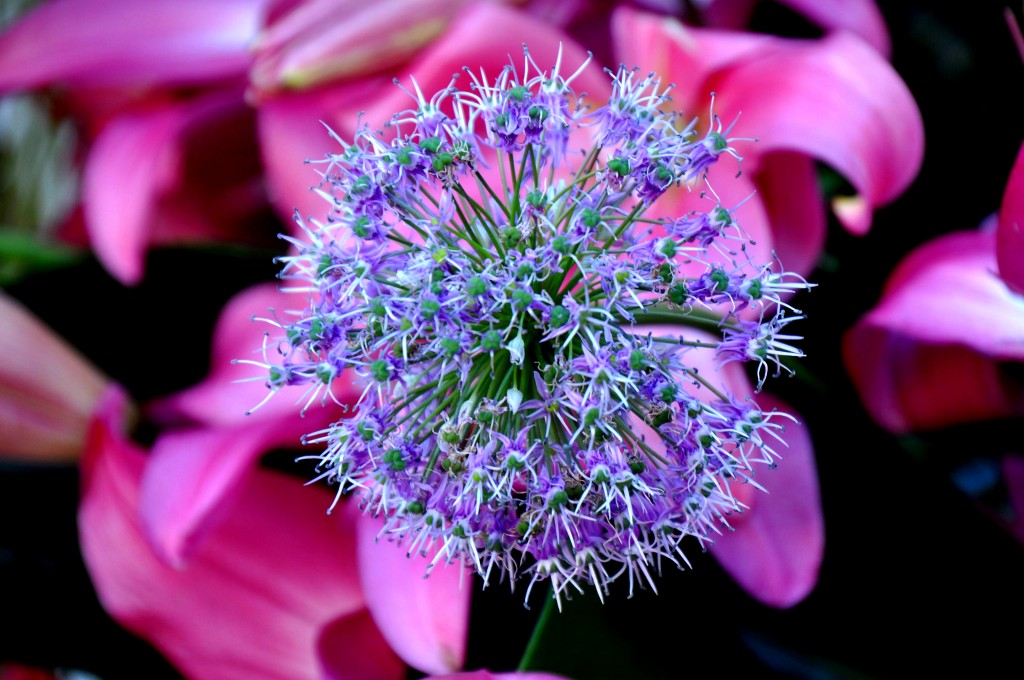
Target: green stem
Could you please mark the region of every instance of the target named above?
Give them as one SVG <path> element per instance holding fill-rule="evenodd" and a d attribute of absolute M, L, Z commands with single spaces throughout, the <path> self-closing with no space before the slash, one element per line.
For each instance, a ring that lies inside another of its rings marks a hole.
<path fill-rule="evenodd" d="M 530 669 L 535 655 L 540 644 L 541 639 L 547 624 L 556 605 L 556 599 L 553 592 L 549 589 L 548 597 L 534 627 L 532 634 L 517 669 L 519 671 L 525 671 Z"/>

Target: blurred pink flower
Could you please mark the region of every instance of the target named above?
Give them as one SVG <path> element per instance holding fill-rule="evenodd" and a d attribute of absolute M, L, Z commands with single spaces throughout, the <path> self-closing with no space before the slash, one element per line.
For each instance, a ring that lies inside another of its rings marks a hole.
<path fill-rule="evenodd" d="M 846 366 L 868 413 L 888 431 L 903 433 L 983 420 L 1024 415 L 1024 393 L 1002 367 L 1007 362 L 1024 362 L 1024 298 L 1020 293 L 1021 277 L 1020 262 L 1024 261 L 1024 241 L 1020 237 L 1020 226 L 1024 221 L 1024 151 L 1020 152 L 1009 179 L 1000 212 L 976 230 L 945 234 L 915 249 L 891 273 L 878 304 L 845 334 L 843 349 Z"/>
<path fill-rule="evenodd" d="M 0 93 L 44 87 L 61 88 L 80 126 L 85 143 L 81 217 L 92 250 L 111 274 L 124 284 L 136 284 L 143 278 L 145 255 L 150 246 L 202 242 L 272 244 L 281 227 L 270 208 L 289 226 L 294 209 L 321 208 L 300 165 L 308 158 L 323 156 L 324 121 L 343 134 L 353 129 L 359 112 L 372 107 L 376 99 L 403 96 L 392 84 L 393 75 L 423 72 L 422 63 L 459 54 L 446 78 L 466 64 L 500 65 L 527 40 L 536 51 L 553 51 L 565 37 L 546 20 L 567 21 L 581 10 L 575 5 L 560 8 L 548 2 L 532 3 L 540 18 L 502 5 L 502 1 L 430 0 L 409 13 L 406 0 L 387 0 L 370 4 L 348 0 L 231 0 L 212 4 L 201 0 L 160 0 L 128 5 L 118 0 L 51 0 L 31 10 L 0 36 Z"/>
<path fill-rule="evenodd" d="M 707 128 L 707 98 L 715 92 L 714 113 L 724 126 L 735 124 L 731 137 L 756 136 L 758 141 L 743 145 L 742 178 L 713 186 L 724 208 L 731 209 L 743 202 L 743 226 L 760 245 L 759 260 L 767 261 L 773 250 L 788 270 L 807 274 L 814 266 L 823 247 L 827 225 L 825 199 L 819 186 L 815 162 L 825 163 L 847 179 L 858 195 L 834 199 L 831 206 L 837 218 L 853 233 L 862 234 L 869 230 L 874 209 L 897 198 L 917 175 L 923 157 L 923 126 L 919 111 L 905 83 L 877 50 L 852 33 L 837 30 L 820 39 L 786 39 L 767 35 L 688 27 L 674 19 L 622 8 L 613 16 L 613 32 L 618 60 L 657 72 L 677 87 L 672 91 L 673 105 L 690 116 L 701 116 Z M 659 209 L 682 214 L 702 201 L 700 190 L 676 189 L 670 197 L 667 193 Z"/>
<path fill-rule="evenodd" d="M 334 497 L 329 492 L 305 487 L 300 480 L 260 469 L 259 458 L 275 449 L 295 449 L 305 429 L 341 417 L 340 409 L 311 409 L 306 419 L 296 417 L 294 402 L 301 395 L 287 389 L 251 415 L 245 414 L 263 398 L 263 383 L 235 381 L 245 373 L 230 364 L 233 358 L 244 357 L 260 345 L 264 326 L 251 320 L 252 309 L 280 308 L 285 296 L 269 284 L 244 291 L 226 304 L 214 334 L 210 375 L 205 381 L 180 393 L 146 405 L 145 415 L 162 427 L 147 457 L 111 430 L 93 442 L 86 470 L 109 458 L 108 472 L 131 479 L 123 501 L 115 507 L 110 494 L 99 493 L 95 518 L 83 510 L 81 527 L 87 562 L 105 607 L 122 623 L 152 642 L 177 663 L 202 663 L 195 648 L 217 637 L 195 631 L 197 618 L 225 631 L 219 654 L 243 658 L 253 641 L 242 642 L 256 622 L 271 618 L 298 619 L 288 641 L 282 632 L 272 632 L 277 646 L 268 647 L 268 656 L 282 656 L 281 663 L 301 663 L 305 674 L 281 671 L 280 677 L 316 677 L 314 650 L 329 656 L 371 643 L 386 650 L 378 669 L 375 661 L 339 677 L 392 677 L 391 668 L 405 668 L 394 656 L 427 673 L 460 669 L 465 654 L 471 579 L 455 567 L 434 569 L 426 579 L 426 558 L 411 557 L 387 543 L 376 544 L 377 522 L 363 515 L 349 502 L 340 503 L 333 518 L 326 513 Z M 86 539 L 117 541 L 119 533 L 105 533 L 115 509 L 131 527 L 132 546 L 149 556 L 126 561 L 115 557 L 118 553 Z M 209 599 L 213 591 L 258 608 L 269 604 L 293 613 L 246 614 L 242 604 L 220 613 L 190 611 Z M 135 591 L 134 581 L 145 585 L 145 598 Z M 274 668 L 269 658 L 252 667 Z"/>
<path fill-rule="evenodd" d="M 845 176 L 859 193 L 834 204 L 837 215 L 856 234 L 868 230 L 873 209 L 897 197 L 916 175 L 924 149 L 921 117 L 908 89 L 881 54 L 882 41 L 872 46 L 852 34 L 839 30 L 817 40 L 798 40 L 721 30 L 687 27 L 675 19 L 620 7 L 613 16 L 614 43 L 619 61 L 653 71 L 676 84 L 672 105 L 701 120 L 698 130 L 717 124 L 705 114 L 708 95 L 715 92 L 714 115 L 726 126 L 736 123 L 727 135 L 740 138 L 747 131 L 759 139 L 741 145 L 743 177 L 717 185 L 712 172 L 709 183 L 721 205 L 730 211 L 741 205 L 741 223 L 761 250 L 752 259 L 768 262 L 775 253 L 788 270 L 810 272 L 825 243 L 826 203 L 818 184 L 815 162 L 824 162 Z M 800 602 L 816 585 L 824 547 L 824 528 L 811 440 L 802 425 L 788 427 L 779 469 L 758 479 L 770 493 L 751 493 L 742 497 L 751 510 L 730 520 L 736 530 L 717 539 L 711 550 L 722 565 L 750 594 L 769 605 L 784 607 Z M 654 208 L 660 213 L 682 214 L 700 208 L 705 186 L 692 189 L 671 189 Z M 730 391 L 742 397 L 754 394 L 743 372 L 725 366 L 719 371 Z M 778 402 L 764 393 L 756 399 L 766 409 Z"/>
<path fill-rule="evenodd" d="M 81 217 L 93 251 L 111 274 L 126 285 L 142 279 L 149 246 L 202 241 L 270 244 L 278 228 L 269 207 L 290 225 L 293 209 L 319 208 L 296 164 L 322 154 L 322 119 L 344 136 L 354 127 L 357 113 L 369 109 L 391 113 L 391 106 L 373 106 L 378 99 L 396 100 L 390 76 L 425 72 L 427 64 L 449 67 L 500 65 L 528 39 L 533 51 L 570 39 L 555 27 L 567 25 L 583 36 L 589 27 L 606 24 L 614 3 L 592 2 L 430 0 L 408 13 L 405 0 L 387 0 L 369 4 L 348 0 L 230 0 L 213 4 L 199 0 L 161 0 L 127 5 L 117 0 L 50 0 L 33 9 L 0 36 L 0 93 L 48 86 L 62 88 L 80 124 L 85 143 Z M 885 56 L 889 40 L 875 4 L 860 0 L 824 7 L 798 0 L 784 2 L 824 28 L 845 28 L 861 36 Z M 736 28 L 748 19 L 753 0 L 719 0 L 701 7 L 703 21 Z M 903 170 L 919 161 L 913 133 L 893 145 L 896 172 L 888 195 L 900 192 Z M 776 189 L 765 196 L 778 196 L 772 218 L 782 221 L 821 221 L 812 213 L 782 215 L 782 205 L 799 190 Z M 707 95 L 707 64 L 679 79 L 702 103 Z M 797 161 L 778 160 L 779 172 L 795 173 L 794 185 L 809 174 Z M 715 46 L 693 57 L 718 68 L 723 56 Z M 905 94 L 895 91 L 891 114 L 906 115 Z M 876 82 L 878 56 L 868 59 L 863 82 Z M 872 87 L 881 97 L 893 93 L 888 73 Z M 682 12 L 672 1 L 639 3 L 668 12 Z M 752 62 L 742 40 L 723 49 Z M 651 19 L 628 21 L 617 30 L 631 32 Z M 866 229 L 862 208 L 855 205 L 853 222 Z M 873 191 L 867 197 L 869 207 L 888 197 Z M 816 235 L 821 228 L 814 223 L 803 230 Z M 835 120 L 852 122 L 855 112 Z M 818 243 L 800 253 L 806 259 Z M 798 231 L 800 224 L 779 231 Z"/>
<path fill-rule="evenodd" d="M 109 380 L 79 352 L 68 344 L 13 298 L 0 291 L 0 354 L 5 358 L 0 366 L 0 453 L 6 457 L 38 462 L 74 462 L 80 455 L 88 422 Z"/>
<path fill-rule="evenodd" d="M 976 230 L 948 233 L 919 246 L 903 259 L 890 275 L 880 299 L 843 337 L 843 356 L 846 367 L 867 413 L 886 430 L 899 434 L 971 423 L 1024 416 L 1024 388 L 1007 367 L 1024 362 L 1024 243 L 1020 233 L 1024 218 L 1024 149 L 1022 145 L 1009 178 L 1000 210 Z M 1009 498 L 1008 515 L 981 507 L 1019 539 L 1024 541 L 1024 466 L 1020 448 L 1012 442 L 986 451 L 990 455 L 1002 455 L 1002 476 Z"/>
<path fill-rule="evenodd" d="M 14 300 L 0 293 L 0 346 L 8 360 L 0 371 L 0 439 L 4 440 L 3 455 L 34 463 L 82 461 L 83 487 L 79 524 L 84 558 L 102 603 L 116 620 L 151 642 L 189 677 L 228 678 L 251 675 L 285 678 L 321 678 L 322 657 L 348 659 L 335 678 L 403 678 L 408 664 L 425 672 L 443 673 L 461 669 L 465 652 L 470 586 L 458 568 L 436 568 L 428 580 L 423 558 L 410 558 L 390 545 L 374 543 L 378 525 L 344 502 L 333 518 L 325 512 L 334 497 L 326 490 L 305 488 L 298 479 L 258 468 L 258 458 L 276 446 L 294 446 L 300 430 L 290 408 L 286 424 L 269 407 L 243 424 L 252 393 L 225 379 L 226 397 L 214 394 L 202 405 L 205 424 L 173 410 L 173 398 L 153 410 L 164 426 L 150 452 L 129 439 L 140 413 L 118 387 Z M 222 323 L 215 345 L 240 355 L 243 348 L 230 345 L 232 331 L 247 351 L 258 343 L 262 328 L 248 317 L 255 295 L 263 304 L 280 296 L 269 286 L 246 293 Z"/>

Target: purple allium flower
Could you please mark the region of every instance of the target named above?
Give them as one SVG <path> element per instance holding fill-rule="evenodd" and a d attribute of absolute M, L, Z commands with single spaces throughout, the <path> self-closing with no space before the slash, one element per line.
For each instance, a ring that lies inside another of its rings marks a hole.
<path fill-rule="evenodd" d="M 551 581 L 556 599 L 591 584 L 602 598 L 618 577 L 649 586 L 664 563 L 686 566 L 685 547 L 703 548 L 742 508 L 730 485 L 753 481 L 755 463 L 773 467 L 780 455 L 772 448 L 788 417 L 727 393 L 697 368 L 696 355 L 714 351 L 719 362 L 754 361 L 759 380 L 800 352 L 778 331 L 800 316 L 783 298 L 811 285 L 769 263 L 749 261 L 745 234 L 731 213 L 709 199 L 709 213 L 670 220 L 644 217 L 646 209 L 667 187 L 708 185 L 706 170 L 723 156 L 739 159 L 717 120 L 704 137 L 661 110 L 668 91 L 653 74 L 635 83 L 633 70 L 613 72 L 613 98 L 596 109 L 572 88 L 573 75 L 539 69 L 525 49 L 522 70 L 510 65 L 493 80 L 473 73 L 466 91 L 453 83 L 429 99 L 413 85 L 414 108 L 396 114 L 385 132 L 364 127 L 337 153 L 325 156 L 318 192 L 331 204 L 325 221 L 297 218 L 308 239 L 294 239 L 280 276 L 307 302 L 289 321 L 271 321 L 281 338 L 262 349 L 269 390 L 308 382 L 304 406 L 331 398 L 335 380 L 361 385 L 350 416 L 308 436 L 321 478 L 337 485 L 337 495 L 358 494 L 364 511 L 385 517 L 381 534 L 413 551 L 471 566 L 486 579 L 497 574 L 511 583 Z"/>

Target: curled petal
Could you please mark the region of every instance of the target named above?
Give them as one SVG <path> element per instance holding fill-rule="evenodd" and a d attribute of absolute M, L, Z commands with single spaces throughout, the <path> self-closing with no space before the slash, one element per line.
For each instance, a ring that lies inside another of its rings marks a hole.
<path fill-rule="evenodd" d="M 395 652 L 413 667 L 425 672 L 438 673 L 450 672 L 461 668 L 465 659 L 472 580 L 471 573 L 459 566 L 440 563 L 428 570 L 431 559 L 417 554 L 409 556 L 403 548 L 392 543 L 376 540 L 381 524 L 378 519 L 360 514 L 357 520 L 358 530 L 360 572 L 368 606 L 383 634 Z M 349 504 L 345 511 L 350 514 L 361 512 L 354 504 Z"/>
<path fill-rule="evenodd" d="M 884 16 L 874 0 L 843 0 L 839 2 L 818 2 L 814 0 L 779 0 L 780 4 L 784 4 L 824 29 L 831 31 L 848 31 L 857 35 L 870 45 L 884 58 L 890 58 L 891 43 Z"/>
<path fill-rule="evenodd" d="M 1024 361 L 1024 299 L 1010 292 L 995 273 L 995 238 L 991 230 L 947 234 L 915 250 L 893 271 L 879 304 L 848 331 L 843 341 L 844 361 L 867 411 L 883 426 L 896 433 L 990 418 L 1024 414 L 1021 390 L 1000 370 L 999 361 Z"/>
<path fill-rule="evenodd" d="M 187 566 L 177 570 L 162 563 L 150 549 L 139 520 L 140 485 L 147 458 L 142 450 L 121 435 L 118 420 L 123 410 L 124 396 L 114 391 L 108 395 L 90 429 L 83 467 L 83 489 L 78 521 L 84 558 L 104 609 L 129 630 L 148 639 L 188 677 L 257 677 L 289 680 L 321 677 L 317 643 L 324 625 L 364 609 L 355 563 L 354 530 L 342 531 L 323 514 L 331 495 L 310 489 L 276 473 L 255 471 L 240 492 L 238 501 Z"/>
<path fill-rule="evenodd" d="M 25 89 L 56 82 L 78 85 L 145 85 L 203 83 L 243 74 L 250 59 L 247 46 L 258 31 L 264 0 L 152 0 L 148 2 L 126 3 L 119 0 L 56 0 L 39 4 L 0 36 L 0 91 Z"/>
<path fill-rule="evenodd" d="M 310 408 L 304 421 L 296 416 L 296 405 L 305 403 L 305 386 L 285 387 L 260 406 L 268 396 L 267 371 L 257 366 L 236 363 L 236 360 L 263 361 L 262 347 L 266 333 L 279 330 L 259 318 L 287 319 L 287 312 L 301 303 L 299 296 L 282 293 L 272 283 L 250 287 L 234 296 L 221 311 L 214 332 L 209 373 L 203 381 L 194 386 L 148 405 L 148 415 L 163 424 L 176 424 L 216 426 L 246 426 L 258 421 L 300 422 L 306 433 L 337 418 L 338 408 L 322 407 L 318 399 Z M 344 375 L 334 381 L 333 390 L 339 401 L 356 398 L 355 386 Z M 267 348 L 267 356 L 271 361 L 278 357 L 275 348 Z M 298 445 L 296 434 L 291 443 Z"/>
<path fill-rule="evenodd" d="M 782 459 L 775 470 L 758 470 L 757 481 L 768 491 L 748 494 L 750 509 L 741 516 L 729 520 L 735 530 L 717 538 L 710 552 L 743 589 L 765 604 L 777 607 L 793 606 L 805 598 L 817 584 L 824 548 L 824 523 L 812 443 L 806 427 L 798 423 L 789 423 L 784 434 L 785 446 L 776 447 Z M 775 409 L 792 414 L 792 409 L 770 395 L 762 394 L 757 397 L 758 404 L 767 412 Z"/>
<path fill-rule="evenodd" d="M 805 275 L 813 270 L 824 247 L 827 227 L 827 215 L 813 160 L 799 153 L 781 151 L 766 154 L 760 161 L 760 167 L 754 181 L 769 218 L 771 251 L 762 246 L 761 252 L 773 252 L 786 271 Z M 741 210 L 738 215 L 741 224 L 748 229 L 747 213 Z M 763 237 L 751 236 L 761 245 Z M 759 261 L 771 261 L 766 258 Z"/>
<path fill-rule="evenodd" d="M 1020 361 L 1024 359 L 1024 298 L 1010 292 L 996 273 L 995 240 L 990 229 L 969 232 L 957 232 L 937 238 L 918 248 L 900 263 L 888 280 L 880 304 L 867 315 L 866 322 L 871 325 L 886 328 L 922 342 L 963 345 L 996 358 Z"/>
<path fill-rule="evenodd" d="M 934 344 L 861 320 L 843 338 L 843 359 L 864 407 L 874 420 L 891 432 L 903 433 L 996 418 L 1024 415 L 1024 394 L 990 357 L 959 344 Z"/>
<path fill-rule="evenodd" d="M 35 461 L 63 462 L 76 460 L 81 453 L 88 423 L 110 381 L 84 357 L 14 299 L 0 291 L 0 356 L 5 357 L 0 364 L 0 442 L 0 454 Z"/>
<path fill-rule="evenodd" d="M 683 84 L 675 93 L 678 104 L 690 115 L 701 113 L 703 99 L 716 92 L 715 113 L 727 124 L 738 120 L 736 134 L 756 136 L 759 140 L 747 158 L 756 173 L 758 155 L 777 150 L 798 151 L 829 165 L 849 180 L 864 202 L 857 211 L 847 202 L 837 214 L 854 234 L 869 230 L 872 210 L 887 203 L 903 192 L 915 177 L 923 160 L 923 123 L 912 94 L 892 67 L 879 53 L 854 35 L 836 32 L 818 40 L 796 40 L 762 36 L 753 37 L 703 29 L 687 29 L 674 20 L 630 11 L 616 13 L 616 36 L 633 63 L 657 70 L 666 80 Z"/>
<path fill-rule="evenodd" d="M 784 41 L 714 75 L 704 87 L 719 94 L 717 113 L 727 122 L 742 114 L 742 130 L 758 137 L 760 153 L 780 149 L 802 152 L 831 166 L 847 179 L 871 209 L 885 205 L 902 193 L 916 176 L 923 158 L 923 122 L 910 91 L 893 69 L 877 52 L 850 34 L 834 34 L 813 42 Z M 848 213 L 840 213 L 851 232 L 864 234 L 870 227 L 870 212 L 852 222 Z"/>
<path fill-rule="evenodd" d="M 641 69 L 659 74 L 664 82 L 673 82 L 677 87 L 671 92 L 675 106 L 689 115 L 697 115 L 705 112 L 710 92 L 703 83 L 711 75 L 733 63 L 741 63 L 780 40 L 772 36 L 745 32 L 691 28 L 674 18 L 639 11 L 622 6 L 615 9 L 612 18 L 612 30 L 616 56 L 621 63 L 638 65 Z"/>
<path fill-rule="evenodd" d="M 996 253 L 1000 275 L 1011 289 L 1024 296 L 1024 145 L 1019 152 L 1008 181 L 999 214 L 996 247 Z"/>
<path fill-rule="evenodd" d="M 157 208 L 158 201 L 183 181 L 182 154 L 183 134 L 191 127 L 219 117 L 238 106 L 235 95 L 216 95 L 190 102 L 122 115 L 114 119 L 102 130 L 87 160 L 83 177 L 83 202 L 86 228 L 97 256 L 111 274 L 125 285 L 134 285 L 142 279 L 146 248 L 154 237 L 155 225 L 160 224 L 162 240 L 174 240 L 176 234 L 189 235 L 203 231 L 186 214 L 178 214 L 175 219 L 165 219 Z"/>
<path fill-rule="evenodd" d="M 260 456 L 275 447 L 293 445 L 298 441 L 307 424 L 296 418 L 281 422 L 257 422 L 243 427 L 179 430 L 163 433 L 155 442 L 141 484 L 140 515 L 144 529 L 156 554 L 169 565 L 181 568 L 195 554 L 206 538 L 230 512 Z"/>

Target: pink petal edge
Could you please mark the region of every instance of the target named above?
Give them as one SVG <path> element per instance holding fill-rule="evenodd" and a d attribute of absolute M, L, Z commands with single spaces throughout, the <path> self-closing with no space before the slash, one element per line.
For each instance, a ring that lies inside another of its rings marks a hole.
<path fill-rule="evenodd" d="M 409 556 L 404 548 L 387 541 L 377 541 L 381 523 L 379 519 L 362 514 L 354 502 L 345 506 L 345 512 L 357 515 L 359 567 L 368 607 L 386 639 L 397 654 L 413 667 L 428 673 L 445 673 L 460 669 L 464 663 L 468 633 L 469 608 L 473 582 L 472 573 L 460 566 L 444 564 L 443 559 L 428 571 L 431 560 L 418 554 Z"/>

